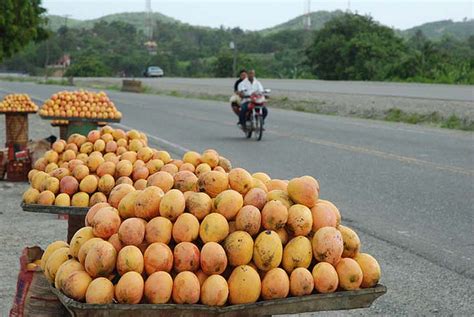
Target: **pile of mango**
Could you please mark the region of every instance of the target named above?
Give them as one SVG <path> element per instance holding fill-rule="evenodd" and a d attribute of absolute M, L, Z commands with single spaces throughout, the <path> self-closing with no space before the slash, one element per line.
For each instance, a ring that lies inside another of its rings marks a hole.
<path fill-rule="evenodd" d="M 39 112 L 40 116 L 44 117 L 67 118 L 107 119 L 119 120 L 122 116 L 121 112 L 117 110 L 113 102 L 109 98 L 105 92 L 96 92 L 81 90 L 76 91 L 63 91 L 53 94 L 49 99 L 45 101 Z"/>
<path fill-rule="evenodd" d="M 0 112 L 6 113 L 11 112 L 38 112 L 38 107 L 30 98 L 27 94 L 10 94 L 5 96 L 3 100 L 0 103 Z"/>
<path fill-rule="evenodd" d="M 160 169 L 164 164 L 160 157 L 167 154 L 148 147 L 146 135 L 135 130 L 126 132 L 120 129 L 114 129 L 109 126 L 105 126 L 99 130 L 93 130 L 86 136 L 78 134 L 72 134 L 67 140 L 59 140 L 52 144 L 52 148 L 33 164 L 33 168 L 28 175 L 31 187 L 24 193 L 23 198 L 24 203 L 29 204 L 84 207 L 92 206 L 100 202 L 106 202 L 109 194 L 115 186 L 124 183 L 145 187 L 147 177 Z M 135 165 L 130 162 L 126 157 L 133 157 Z M 146 160 L 146 164 L 142 159 Z"/>
<path fill-rule="evenodd" d="M 341 224 L 340 210 L 331 202 L 320 198 L 319 181 L 308 175 L 287 180 L 273 179 L 263 171 L 252 174 L 241 168 L 233 168 L 230 161 L 211 148 L 201 153 L 192 151 L 185 153 L 181 159 L 172 159 L 169 153 L 148 148 L 143 142 L 129 143 L 140 138 L 129 138 L 128 149 L 110 149 L 104 162 L 112 162 L 108 174 L 122 177 L 122 181 L 111 190 L 106 201 L 96 202 L 88 211 L 83 228 L 77 231 L 70 244 L 58 240 L 47 247 L 42 259 L 42 266 L 48 280 L 70 298 L 91 304 L 119 303 L 126 304 L 151 303 L 201 304 L 213 306 L 253 303 L 257 301 L 375 287 L 381 276 L 380 266 L 375 258 L 361 251 L 361 242 L 355 230 Z M 101 139 L 109 133 L 120 148 L 119 139 L 108 129 L 102 129 L 101 136 L 83 143 Z"/>

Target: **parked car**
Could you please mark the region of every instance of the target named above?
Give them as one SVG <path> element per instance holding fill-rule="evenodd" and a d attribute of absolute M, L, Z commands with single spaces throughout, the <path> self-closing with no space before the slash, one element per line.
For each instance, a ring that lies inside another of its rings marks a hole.
<path fill-rule="evenodd" d="M 146 77 L 162 77 L 164 76 L 164 72 L 160 67 L 156 66 L 148 66 L 144 73 L 145 78 Z"/>

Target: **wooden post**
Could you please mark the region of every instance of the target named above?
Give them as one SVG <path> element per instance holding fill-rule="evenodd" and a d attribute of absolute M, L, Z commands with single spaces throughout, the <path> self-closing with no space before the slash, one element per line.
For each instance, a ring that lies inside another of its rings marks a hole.
<path fill-rule="evenodd" d="M 67 242 L 69 243 L 76 232 L 81 228 L 85 226 L 85 215 L 68 215 L 68 223 Z"/>

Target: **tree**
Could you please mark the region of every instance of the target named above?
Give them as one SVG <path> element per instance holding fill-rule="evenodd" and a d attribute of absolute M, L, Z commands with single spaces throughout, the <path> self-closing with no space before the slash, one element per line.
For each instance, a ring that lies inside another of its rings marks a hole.
<path fill-rule="evenodd" d="M 212 70 L 213 76 L 218 77 L 233 77 L 233 53 L 229 50 L 225 49 L 220 52 L 217 57 L 212 66 Z M 244 69 L 250 69 L 256 66 L 250 57 L 245 54 L 239 53 L 237 56 L 237 70 Z"/>
<path fill-rule="evenodd" d="M 47 38 L 48 32 L 44 27 L 46 23 L 46 19 L 43 15 L 46 11 L 41 5 L 41 0 L 25 0 L 21 1 L 15 0 L 2 0 L 0 4 L 0 61 L 7 57 L 11 56 L 15 53 L 19 51 L 31 41 L 40 41 Z"/>
<path fill-rule="evenodd" d="M 371 17 L 347 13 L 327 22 L 323 28 L 315 33 L 312 43 L 306 51 L 308 62 L 314 74 L 320 78 L 334 80 L 381 80 L 386 79 L 392 64 L 401 57 L 406 48 L 401 39 L 396 36 L 393 30 L 374 22 Z"/>
<path fill-rule="evenodd" d="M 110 76 L 112 72 L 108 68 L 99 58 L 92 56 L 88 58 L 83 58 L 78 60 L 71 65 L 66 71 L 65 76 L 70 77 L 68 76 L 79 77 L 99 77 Z"/>

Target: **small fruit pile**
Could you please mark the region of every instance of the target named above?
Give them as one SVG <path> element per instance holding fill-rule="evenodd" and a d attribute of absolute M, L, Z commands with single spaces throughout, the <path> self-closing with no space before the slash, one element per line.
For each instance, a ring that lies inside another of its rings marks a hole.
<path fill-rule="evenodd" d="M 67 120 L 52 120 L 51 122 L 51 126 L 67 126 L 69 123 L 69 121 Z M 97 122 L 97 125 L 101 127 L 106 126 L 107 124 L 107 122 L 104 122 L 100 121 L 102 122 Z"/>
<path fill-rule="evenodd" d="M 38 107 L 30 98 L 27 94 L 10 94 L 5 96 L 3 100 L 0 103 L 0 112 L 38 112 Z"/>
<path fill-rule="evenodd" d="M 117 120 L 121 119 L 122 115 L 116 108 L 114 104 L 104 92 L 95 92 L 81 90 L 77 91 L 63 91 L 53 94 L 50 99 L 46 100 L 39 112 L 40 116 L 44 117 L 67 118 L 105 119 L 110 119 Z"/>
<path fill-rule="evenodd" d="M 87 137 L 79 134 L 72 134 L 67 141 L 59 140 L 52 144 L 52 149 L 46 152 L 43 157 L 37 160 L 28 175 L 31 186 L 23 195 L 24 203 L 31 204 L 84 207 L 88 207 L 100 202 L 106 202 L 109 194 L 115 186 L 122 183 L 144 185 L 148 174 L 153 173 L 163 164 L 159 158 L 164 154 L 147 146 L 147 139 L 145 135 L 135 130 L 128 131 L 127 133 L 120 129 L 114 129 L 109 126 L 105 126 L 99 130 L 92 130 Z"/>
<path fill-rule="evenodd" d="M 270 178 L 267 174 L 259 172 L 252 175 L 242 168 L 232 168 L 230 162 L 213 150 L 207 150 L 202 153 L 187 152 L 180 161 L 161 156 L 159 165 L 151 164 L 158 170 L 137 186 L 124 183 L 115 187 L 110 194 L 107 202 L 98 203 L 89 209 L 85 221 L 85 226 L 76 232 L 69 245 L 62 241 L 56 241 L 48 246 L 42 258 L 42 266 L 48 280 L 70 298 L 92 304 L 118 303 L 127 304 L 150 303 L 203 304 L 213 306 L 243 304 L 288 297 L 374 287 L 379 281 L 381 274 L 380 266 L 372 256 L 360 252 L 360 240 L 355 231 L 341 224 L 341 216 L 337 207 L 330 202 L 319 198 L 319 184 L 313 177 L 303 176 L 288 181 Z M 121 163 L 127 155 L 127 175 L 131 170 L 135 155 L 128 152 L 121 154 Z M 144 167 L 134 173 L 148 175 L 149 162 L 142 156 Z M 124 171 L 125 167 L 117 167 L 116 171 Z"/>
<path fill-rule="evenodd" d="M 69 121 L 67 120 L 52 120 L 51 123 L 52 126 L 64 126 L 69 124 Z"/>

